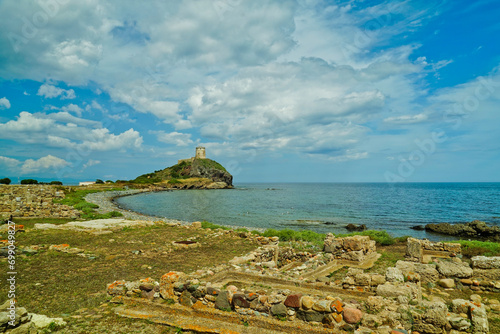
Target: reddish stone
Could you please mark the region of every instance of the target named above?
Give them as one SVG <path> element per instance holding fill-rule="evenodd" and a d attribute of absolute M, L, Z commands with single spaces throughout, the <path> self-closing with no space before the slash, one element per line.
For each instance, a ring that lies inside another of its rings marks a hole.
<path fill-rule="evenodd" d="M 303 294 L 297 293 L 299 294 L 294 294 L 288 295 L 285 301 L 284 300 L 284 305 L 288 307 L 296 308 L 300 308 L 300 302 L 302 295 Z"/>
<path fill-rule="evenodd" d="M 232 303 L 235 307 L 236 306 L 244 308 L 248 308 L 250 307 L 250 303 L 246 299 L 244 294 L 234 294 L 232 298 Z"/>
<path fill-rule="evenodd" d="M 360 310 L 352 308 L 344 308 L 343 313 L 343 317 L 345 322 L 349 324 L 355 324 L 361 321 L 363 314 Z"/>

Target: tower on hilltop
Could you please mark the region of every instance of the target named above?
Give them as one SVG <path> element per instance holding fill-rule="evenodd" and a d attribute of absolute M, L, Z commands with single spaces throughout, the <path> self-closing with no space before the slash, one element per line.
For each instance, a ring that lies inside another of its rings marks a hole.
<path fill-rule="evenodd" d="M 197 148 L 196 146 L 196 153 L 195 158 L 198 159 L 206 159 L 206 156 L 205 147 L 198 146 Z"/>

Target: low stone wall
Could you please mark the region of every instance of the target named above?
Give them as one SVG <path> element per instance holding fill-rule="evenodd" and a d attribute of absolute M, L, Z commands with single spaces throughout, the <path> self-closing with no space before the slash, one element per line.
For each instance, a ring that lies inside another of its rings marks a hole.
<path fill-rule="evenodd" d="M 61 217 L 75 218 L 79 217 L 80 212 L 69 206 L 53 203 L 53 199 L 60 199 L 65 197 L 64 191 L 59 186 L 47 185 L 4 185 L 0 187 L 0 219 L 6 219 L 12 215 L 14 217 L 27 217 L 38 218 Z"/>
<path fill-rule="evenodd" d="M 376 252 L 376 242 L 367 236 L 362 236 L 358 235 L 350 237 L 336 238 L 332 233 L 328 233 L 325 238 L 323 252 L 332 254 L 334 258 L 351 261 L 362 262 L 369 256 Z"/>
<path fill-rule="evenodd" d="M 409 261 L 418 262 L 422 263 L 424 259 L 424 255 L 427 255 L 439 257 L 452 257 L 461 254 L 461 245 L 457 243 L 432 242 L 428 240 L 422 240 L 409 237 L 407 241 L 407 247 L 405 256 Z"/>

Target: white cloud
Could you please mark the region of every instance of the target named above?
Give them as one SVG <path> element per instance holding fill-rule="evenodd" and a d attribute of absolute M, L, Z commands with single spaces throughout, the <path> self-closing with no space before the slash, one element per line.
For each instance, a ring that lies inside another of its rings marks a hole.
<path fill-rule="evenodd" d="M 82 171 L 83 170 L 89 167 L 100 164 L 102 162 L 98 160 L 89 159 L 82 167 Z"/>
<path fill-rule="evenodd" d="M 68 112 L 72 112 L 76 114 L 78 116 L 82 116 L 83 109 L 81 108 L 77 105 L 73 104 L 69 104 L 69 105 L 64 106 L 60 109 L 63 111 Z"/>
<path fill-rule="evenodd" d="M 0 157 L 0 164 L 5 165 L 7 168 L 12 169 L 16 167 L 20 164 L 21 164 L 21 161 L 12 158 L 1 156 Z"/>
<path fill-rule="evenodd" d="M 0 109 L 9 109 L 11 106 L 10 101 L 5 97 L 1 98 L 0 99 Z"/>
<path fill-rule="evenodd" d="M 413 115 L 407 115 L 395 116 L 384 119 L 384 122 L 388 123 L 401 124 L 413 124 L 422 122 L 427 120 L 428 116 L 426 114 L 420 113 L 421 114 Z"/>
<path fill-rule="evenodd" d="M 156 134 L 158 141 L 165 143 L 177 145 L 175 146 L 186 146 L 191 145 L 194 143 L 191 139 L 191 134 L 175 132 L 167 133 L 163 131 L 150 131 L 150 133 L 155 134 Z"/>
<path fill-rule="evenodd" d="M 43 172 L 49 170 L 58 168 L 62 168 L 71 165 L 67 161 L 51 155 L 46 156 L 41 158 L 37 160 L 27 159 L 23 164 L 21 168 L 21 173 L 24 174 Z"/>
<path fill-rule="evenodd" d="M 61 99 L 72 99 L 77 98 L 73 89 L 66 90 L 46 83 L 41 86 L 40 87 L 37 93 L 37 95 L 42 96 L 46 98 L 55 98 L 60 96 Z"/>
<path fill-rule="evenodd" d="M 5 123 L 0 123 L 0 138 L 9 139 L 21 143 L 46 145 L 50 147 L 60 147 L 99 151 L 120 150 L 127 148 L 140 149 L 142 145 L 143 139 L 140 133 L 131 128 L 123 133 L 117 134 L 110 133 L 110 129 L 102 128 L 100 123 L 95 121 L 78 118 L 65 112 L 54 113 L 52 114 L 21 112 L 17 119 L 9 121 Z"/>

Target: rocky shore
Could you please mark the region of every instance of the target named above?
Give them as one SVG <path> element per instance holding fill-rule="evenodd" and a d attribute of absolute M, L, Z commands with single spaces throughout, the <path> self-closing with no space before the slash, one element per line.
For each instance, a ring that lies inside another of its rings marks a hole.
<path fill-rule="evenodd" d="M 459 237 L 463 237 L 477 239 L 486 239 L 490 241 L 500 241 L 500 227 L 496 226 L 489 226 L 484 222 L 476 220 L 469 223 L 461 224 L 452 224 L 446 223 L 432 224 L 428 224 L 424 226 L 426 231 Z"/>

